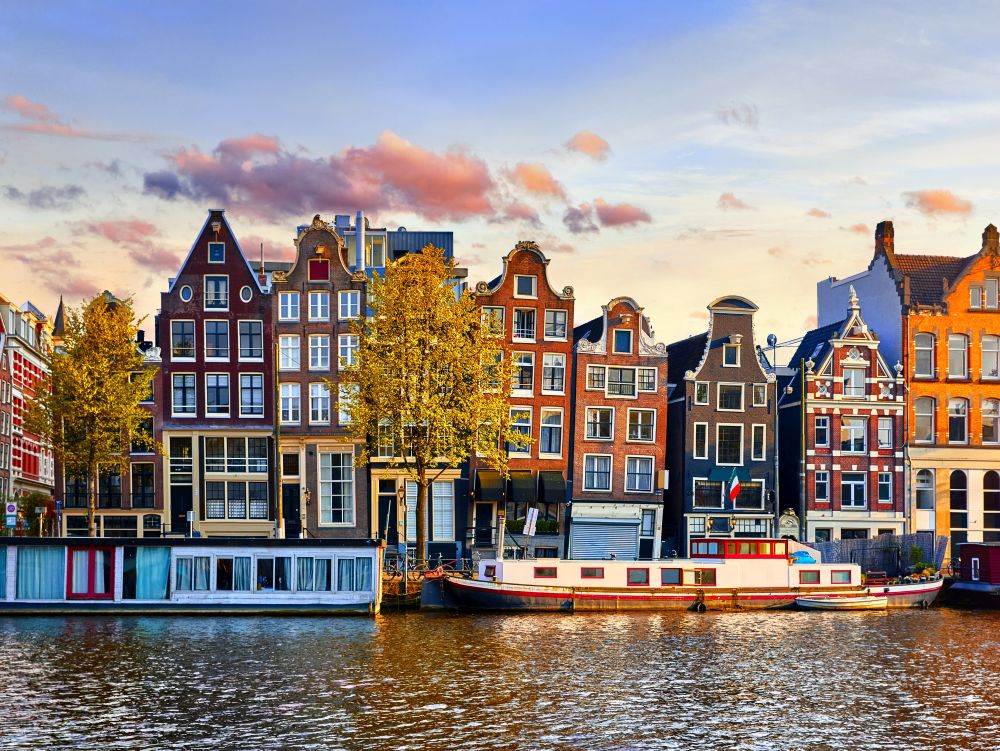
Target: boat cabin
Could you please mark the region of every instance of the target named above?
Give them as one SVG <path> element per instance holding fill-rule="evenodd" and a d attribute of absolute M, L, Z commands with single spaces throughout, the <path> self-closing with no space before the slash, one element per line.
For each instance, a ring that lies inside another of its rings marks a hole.
<path fill-rule="evenodd" d="M 716 539 L 695 539 L 691 541 L 691 559 L 708 558 L 716 559 L 739 558 L 769 559 L 780 558 L 787 558 L 789 554 L 788 541 L 783 539 L 779 540 L 737 539 L 723 540 Z"/>
<path fill-rule="evenodd" d="M 1000 585 L 1000 543 L 994 542 L 972 542 L 959 544 L 960 567 L 959 572 L 959 579 L 968 582 L 978 582 L 991 585 Z"/>

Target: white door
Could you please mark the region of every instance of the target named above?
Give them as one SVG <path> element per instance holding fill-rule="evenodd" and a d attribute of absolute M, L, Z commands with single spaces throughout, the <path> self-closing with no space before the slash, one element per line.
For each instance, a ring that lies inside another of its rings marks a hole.
<path fill-rule="evenodd" d="M 971 579 L 974 581 L 979 581 L 980 577 L 980 558 L 971 558 Z"/>

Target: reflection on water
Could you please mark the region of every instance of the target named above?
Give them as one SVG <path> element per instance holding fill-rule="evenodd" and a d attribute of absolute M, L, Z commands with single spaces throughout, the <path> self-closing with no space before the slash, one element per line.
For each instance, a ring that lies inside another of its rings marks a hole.
<path fill-rule="evenodd" d="M 997 749 L 1000 745 L 1000 614 L 940 610 L 887 613 L 587 614 L 478 615 L 442 614 L 387 615 L 377 619 L 129 618 L 0 619 L 0 748 L 179 749 L 692 749 Z"/>

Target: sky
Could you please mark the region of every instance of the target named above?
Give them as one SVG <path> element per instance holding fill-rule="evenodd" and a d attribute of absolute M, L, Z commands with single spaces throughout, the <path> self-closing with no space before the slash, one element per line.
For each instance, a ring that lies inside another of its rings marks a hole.
<path fill-rule="evenodd" d="M 816 324 L 816 282 L 861 271 L 871 259 L 875 224 L 894 220 L 897 251 L 966 256 L 980 249 L 982 228 L 1000 220 L 1000 50 L 995 43 L 1000 5 L 969 2 L 943 9 L 939 3 L 589 2 L 254 3 L 201 1 L 162 3 L 104 2 L 4 3 L 0 8 L 0 293 L 53 312 L 61 294 L 71 305 L 102 289 L 135 297 L 138 309 L 151 315 L 212 207 L 223 207 L 244 249 L 253 257 L 291 258 L 295 228 L 319 214 L 366 212 L 374 226 L 453 230 L 457 255 L 473 283 L 499 274 L 503 256 L 518 240 L 535 239 L 547 256 L 553 287 L 574 286 L 577 323 L 600 314 L 600 305 L 625 294 L 644 306 L 659 340 L 670 342 L 705 330 L 708 304 L 723 295 L 740 294 L 758 303 L 757 338 L 793 339 Z"/>

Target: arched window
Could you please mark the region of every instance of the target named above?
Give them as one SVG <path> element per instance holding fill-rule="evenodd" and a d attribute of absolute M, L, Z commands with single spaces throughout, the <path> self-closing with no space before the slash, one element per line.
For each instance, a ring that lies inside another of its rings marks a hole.
<path fill-rule="evenodd" d="M 935 507 L 936 495 L 934 475 L 933 471 L 928 469 L 920 469 L 916 474 L 915 482 L 916 496 L 916 508 L 923 510 L 933 510 Z"/>
<path fill-rule="evenodd" d="M 981 377 L 984 379 L 995 379 L 1000 378 L 1000 337 L 989 335 L 982 336 L 982 370 Z"/>
<path fill-rule="evenodd" d="M 983 483 L 984 517 L 984 541 L 988 542 L 1000 540 L 1000 473 L 990 470 L 985 473 Z"/>
<path fill-rule="evenodd" d="M 949 425 L 949 443 L 966 443 L 968 440 L 968 400 L 961 398 L 951 398 L 948 403 Z"/>
<path fill-rule="evenodd" d="M 920 377 L 934 377 L 934 335 L 926 333 L 920 333 L 915 335 L 915 376 Z"/>
<path fill-rule="evenodd" d="M 965 335 L 959 334 L 952 334 L 948 336 L 948 374 L 949 378 L 966 378 L 968 375 L 968 339 Z"/>
<path fill-rule="evenodd" d="M 927 443 L 933 443 L 935 439 L 935 426 L 934 422 L 935 404 L 935 399 L 928 397 L 919 397 L 915 401 L 914 441 L 918 442 Z"/>
<path fill-rule="evenodd" d="M 993 444 L 1000 443 L 1000 400 L 992 399 L 983 399 L 982 404 L 982 442 L 985 444 Z"/>
<path fill-rule="evenodd" d="M 952 533 L 952 541 L 953 545 L 967 540 L 968 515 L 968 496 L 967 477 L 964 472 L 956 470 L 951 472 L 950 479 L 950 525 Z M 957 549 L 953 547 L 952 552 L 953 557 L 957 557 Z"/>

